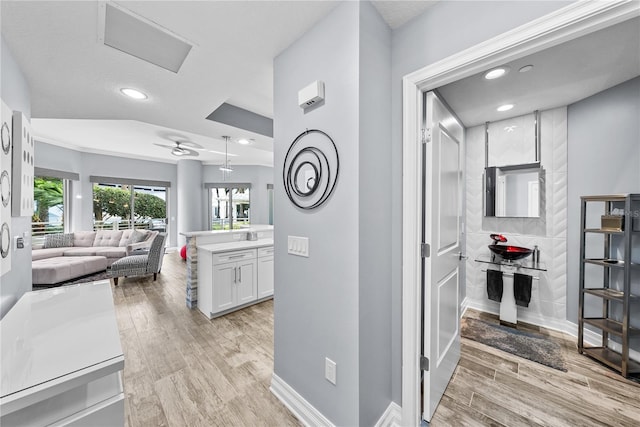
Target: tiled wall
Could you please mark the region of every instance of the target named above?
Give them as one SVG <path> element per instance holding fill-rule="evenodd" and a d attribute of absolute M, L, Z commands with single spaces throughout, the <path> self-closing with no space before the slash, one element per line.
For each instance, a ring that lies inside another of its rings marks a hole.
<path fill-rule="evenodd" d="M 528 308 L 518 307 L 518 319 L 549 327 L 561 327 L 566 317 L 566 258 L 567 218 L 567 108 L 562 108 L 541 112 L 541 164 L 544 171 L 540 218 L 484 218 L 483 213 L 483 177 L 485 153 L 485 125 L 467 129 L 466 140 L 466 239 L 468 260 L 466 266 L 467 303 L 471 307 L 493 312 L 499 312 L 499 304 L 489 300 L 486 293 L 486 273 L 482 272 L 483 265 L 474 261 L 479 255 L 486 255 L 490 253 L 487 247 L 492 242 L 488 234 L 495 233 L 505 234 L 511 244 L 532 248 L 537 244 L 540 250 L 540 260 L 547 266 L 547 272 L 534 273 L 540 280 L 534 280 L 531 303 Z"/>

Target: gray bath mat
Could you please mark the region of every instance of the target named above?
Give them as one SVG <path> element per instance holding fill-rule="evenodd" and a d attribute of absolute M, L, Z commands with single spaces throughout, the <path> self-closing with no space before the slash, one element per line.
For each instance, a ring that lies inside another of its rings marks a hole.
<path fill-rule="evenodd" d="M 461 322 L 461 336 L 493 347 L 498 349 L 558 370 L 566 372 L 565 363 L 560 345 L 552 341 L 545 336 L 500 325 L 488 323 L 479 319 L 465 318 Z"/>

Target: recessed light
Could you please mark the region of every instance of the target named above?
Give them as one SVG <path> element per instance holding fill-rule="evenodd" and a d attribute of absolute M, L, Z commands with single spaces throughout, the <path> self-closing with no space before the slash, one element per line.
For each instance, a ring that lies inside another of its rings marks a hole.
<path fill-rule="evenodd" d="M 484 78 L 488 80 L 496 79 L 501 77 L 507 74 L 509 70 L 509 67 L 498 67 L 491 70 L 490 70 L 484 74 Z"/>
<path fill-rule="evenodd" d="M 504 112 L 512 109 L 515 106 L 512 104 L 506 104 L 498 107 L 497 110 L 499 112 Z"/>
<path fill-rule="evenodd" d="M 123 88 L 119 90 L 125 95 L 129 97 L 134 99 L 139 100 L 147 99 L 147 95 L 135 89 L 131 88 Z"/>
<path fill-rule="evenodd" d="M 242 145 L 247 145 L 251 143 L 251 141 L 247 139 L 243 138 L 241 140 L 240 138 L 237 142 Z"/>
<path fill-rule="evenodd" d="M 532 65 L 526 65 L 522 67 L 519 70 L 520 73 L 524 73 L 529 71 L 533 69 L 535 67 Z"/>

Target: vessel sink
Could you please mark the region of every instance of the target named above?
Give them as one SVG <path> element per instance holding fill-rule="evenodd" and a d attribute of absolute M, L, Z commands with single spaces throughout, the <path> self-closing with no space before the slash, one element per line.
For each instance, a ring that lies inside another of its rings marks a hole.
<path fill-rule="evenodd" d="M 492 244 L 487 247 L 495 254 L 499 255 L 504 259 L 512 261 L 521 259 L 526 257 L 530 255 L 534 250 L 522 247 L 508 245 L 504 245 Z"/>

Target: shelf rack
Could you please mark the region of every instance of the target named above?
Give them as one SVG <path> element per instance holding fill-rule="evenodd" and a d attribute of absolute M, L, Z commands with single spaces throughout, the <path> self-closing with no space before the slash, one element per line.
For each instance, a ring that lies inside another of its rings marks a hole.
<path fill-rule="evenodd" d="M 640 329 L 630 326 L 630 305 L 640 303 L 640 295 L 633 295 L 631 287 L 632 270 L 640 265 L 632 262 L 633 236 L 640 235 L 639 231 L 634 229 L 634 217 L 640 214 L 640 194 L 619 194 L 621 195 L 581 196 L 581 230 L 580 253 L 578 341 L 578 349 L 581 354 L 585 354 L 618 371 L 625 377 L 635 374 L 640 374 L 640 364 L 629 358 L 629 341 L 631 337 L 640 336 Z M 621 229 L 597 228 L 587 227 L 588 204 L 594 202 L 604 204 L 604 214 L 608 214 L 615 208 L 624 208 L 624 216 Z M 603 256 L 596 258 L 586 258 L 587 237 L 590 233 L 604 235 Z M 594 265 L 603 267 L 602 287 L 592 288 L 585 287 L 585 265 Z M 602 317 L 585 317 L 585 298 L 586 294 L 602 299 Z M 584 345 L 584 325 L 589 325 L 600 330 L 602 334 L 601 346 L 593 347 Z M 615 249 L 612 244 L 614 237 L 622 241 L 622 255 L 620 259 L 614 257 Z M 612 318 L 612 304 L 622 306 L 621 319 Z M 610 336 L 618 337 L 620 341 L 619 352 L 610 347 Z M 611 273 L 617 270 L 622 272 L 622 280 L 613 282 Z M 636 218 L 640 222 L 640 218 Z"/>

